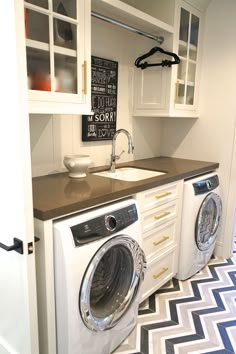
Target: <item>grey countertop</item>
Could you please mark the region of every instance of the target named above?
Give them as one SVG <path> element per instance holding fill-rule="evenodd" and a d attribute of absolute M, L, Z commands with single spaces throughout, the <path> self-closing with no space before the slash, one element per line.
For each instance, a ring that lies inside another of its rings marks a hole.
<path fill-rule="evenodd" d="M 206 173 L 218 168 L 219 164 L 215 162 L 200 161 L 166 157 L 152 158 L 132 161 L 118 165 L 118 167 L 129 166 L 165 172 L 165 174 L 155 177 L 133 182 L 127 182 L 94 175 L 93 173 L 101 170 L 108 169 L 107 166 L 91 169 L 86 177 L 81 179 L 75 179 L 69 178 L 67 172 L 63 173 L 54 174 L 33 178 L 33 195 L 34 217 L 44 221 L 57 218 L 67 214 L 79 211 L 129 196 L 142 191 L 179 180 Z"/>

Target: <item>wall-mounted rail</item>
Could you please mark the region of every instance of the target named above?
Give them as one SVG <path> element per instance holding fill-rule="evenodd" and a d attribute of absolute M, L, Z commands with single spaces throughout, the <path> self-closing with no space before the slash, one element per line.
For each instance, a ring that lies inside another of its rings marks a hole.
<path fill-rule="evenodd" d="M 119 21 L 115 20 L 111 18 L 100 14 L 96 12 L 92 11 L 91 14 L 94 17 L 104 21 L 112 24 L 117 25 L 123 28 L 136 33 L 138 34 L 154 40 L 161 44 L 164 42 L 164 37 L 160 36 L 155 36 L 146 32 L 145 32 L 134 27 L 128 25 Z"/>

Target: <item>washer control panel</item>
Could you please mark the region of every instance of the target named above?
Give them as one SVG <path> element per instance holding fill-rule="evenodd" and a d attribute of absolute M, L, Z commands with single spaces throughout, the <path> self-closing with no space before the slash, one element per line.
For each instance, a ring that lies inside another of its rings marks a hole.
<path fill-rule="evenodd" d="M 218 175 L 214 175 L 214 176 L 203 179 L 195 183 L 193 183 L 193 186 L 195 195 L 203 194 L 209 192 L 213 190 L 219 186 L 219 182 Z"/>
<path fill-rule="evenodd" d="M 135 204 L 132 204 L 127 207 L 113 211 L 108 214 L 101 215 L 96 218 L 91 219 L 82 223 L 75 225 L 70 228 L 73 236 L 75 246 L 77 247 L 97 240 L 111 235 L 126 228 L 138 220 L 137 208 Z"/>

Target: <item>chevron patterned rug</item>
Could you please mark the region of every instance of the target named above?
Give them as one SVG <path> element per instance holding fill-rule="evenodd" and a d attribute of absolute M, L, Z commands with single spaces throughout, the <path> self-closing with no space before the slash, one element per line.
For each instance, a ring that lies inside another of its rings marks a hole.
<path fill-rule="evenodd" d="M 137 326 L 129 336 L 116 350 L 113 354 L 214 354 L 229 354 L 236 353 L 236 241 L 235 243 L 233 257 L 226 260 L 219 259 L 213 257 L 207 266 L 190 279 L 183 281 L 175 279 L 165 285 L 152 295 L 140 306 Z"/>

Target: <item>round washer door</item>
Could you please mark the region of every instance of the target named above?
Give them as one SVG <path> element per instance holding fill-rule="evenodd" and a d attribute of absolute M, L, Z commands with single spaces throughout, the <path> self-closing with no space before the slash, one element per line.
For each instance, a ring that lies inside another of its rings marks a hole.
<path fill-rule="evenodd" d="M 208 250 L 215 241 L 217 236 L 217 232 L 220 224 L 222 212 L 222 206 L 221 199 L 218 194 L 214 193 L 209 193 L 203 201 L 199 210 L 196 221 L 195 226 L 195 240 L 198 248 L 202 251 Z"/>
<path fill-rule="evenodd" d="M 88 266 L 81 285 L 79 301 L 79 305 L 82 318 L 86 326 L 93 331 L 103 331 L 115 326 L 126 312 L 135 299 L 144 277 L 144 273 L 146 265 L 145 257 L 144 253 L 136 241 L 124 235 L 113 238 L 106 242 L 96 253 Z"/>

